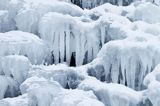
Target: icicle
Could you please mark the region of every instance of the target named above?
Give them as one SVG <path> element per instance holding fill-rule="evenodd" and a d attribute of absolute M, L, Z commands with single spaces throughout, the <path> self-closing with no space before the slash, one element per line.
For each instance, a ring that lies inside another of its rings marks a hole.
<path fill-rule="evenodd" d="M 80 64 L 80 60 L 81 56 L 80 58 L 81 48 L 81 41 L 80 43 L 81 39 L 81 34 L 77 34 L 76 37 L 76 66 L 82 65 Z"/>
<path fill-rule="evenodd" d="M 59 46 L 60 54 L 60 62 L 64 62 L 65 50 L 65 32 L 67 31 L 63 30 L 65 31 L 61 31 L 60 34 L 60 38 L 59 42 L 60 48 Z"/>
<path fill-rule="evenodd" d="M 71 43 L 70 45 L 71 40 L 70 35 L 71 37 L 70 32 L 71 34 L 69 27 L 69 25 L 67 25 L 66 30 L 65 34 L 66 32 L 66 50 L 65 48 L 66 52 L 66 60 L 68 64 L 70 63 L 71 55 L 71 47 L 70 49 Z"/>
<path fill-rule="evenodd" d="M 55 36 L 54 34 L 55 38 L 54 41 L 53 48 L 54 52 L 53 50 L 54 56 L 54 60 L 55 64 L 58 64 L 59 62 L 59 32 L 55 32 Z"/>

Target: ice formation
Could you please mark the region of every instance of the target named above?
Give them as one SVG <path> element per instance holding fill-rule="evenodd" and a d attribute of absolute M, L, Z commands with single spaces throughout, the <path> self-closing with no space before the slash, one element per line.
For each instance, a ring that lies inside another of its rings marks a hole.
<path fill-rule="evenodd" d="M 99 53 L 98 56 L 99 58 L 103 58 L 102 61 L 104 61 L 105 74 L 106 74 L 107 81 L 112 82 L 121 83 L 137 90 L 143 88 L 142 83 L 144 77 L 147 73 L 151 72 L 154 67 L 160 62 L 159 57 L 160 52 L 159 49 L 159 37 L 158 37 L 143 33 L 132 33 L 134 34 L 133 37 L 130 37 L 123 40 L 115 41 L 110 42 L 105 45 Z M 109 74 L 111 76 L 108 78 Z"/>
<path fill-rule="evenodd" d="M 23 56 L 15 55 L 11 55 L 9 56 L 1 57 L 0 66 L 0 78 L 1 82 L 0 87 L 1 91 L 0 89 L 0 99 L 4 98 L 5 97 L 12 97 L 16 96 L 20 94 L 19 89 L 20 84 L 27 78 L 27 75 L 30 67 L 30 63 L 28 59 L 29 58 L 27 58 Z M 19 67 L 20 66 L 22 67 Z"/>
<path fill-rule="evenodd" d="M 98 101 L 96 96 L 91 91 L 87 92 L 85 92 L 82 90 L 66 90 L 61 87 L 57 82 L 53 81 L 47 81 L 46 79 L 42 78 L 34 77 L 32 77 L 28 79 L 21 85 L 21 90 L 23 94 L 27 93 L 29 99 L 28 104 L 32 106 L 38 105 L 39 106 L 61 106 L 65 105 L 70 106 L 83 106 L 87 104 L 87 106 L 92 106 L 93 104 L 97 106 L 104 106 L 103 103 L 102 103 Z M 45 96 L 45 100 L 43 97 Z M 47 88 L 47 92 L 46 90 Z M 43 101 L 42 99 L 43 98 Z"/>
<path fill-rule="evenodd" d="M 160 17 L 159 13 L 160 9 L 158 0 L 0 0 L 0 83 L 0 106 L 84 106 L 160 106 L 160 65 L 158 65 L 160 62 L 160 29 L 159 27 Z"/>
<path fill-rule="evenodd" d="M 29 0 L 25 0 L 26 2 L 24 8 L 23 8 L 20 10 L 15 18 L 16 22 L 16 25 L 18 29 L 23 31 L 30 32 L 36 34 L 38 34 L 38 25 L 39 21 L 43 16 L 44 15 L 49 12 L 58 12 L 64 14 L 68 14 L 74 16 L 81 16 L 83 13 L 83 11 L 78 7 L 71 4 L 70 4 L 63 2 L 63 3 L 55 1 L 54 2 L 55 3 L 52 3 L 53 1 L 49 0 L 45 1 L 47 0 L 43 0 L 37 1 L 39 0 L 33 1 Z M 22 24 L 22 22 L 25 18 L 25 20 Z"/>
<path fill-rule="evenodd" d="M 3 99 L 5 97 L 14 97 L 18 95 L 19 95 L 19 90 L 18 83 L 16 81 L 15 82 L 13 78 L 5 76 L 6 75 L 0 75 L 0 81 L 1 79 L 0 87 L 1 91 L 0 89 L 0 99 Z"/>
<path fill-rule="evenodd" d="M 9 18 L 9 14 L 8 11 L 4 10 L 0 10 L 0 32 L 4 32 L 9 31 L 14 29 L 15 27 L 10 17 Z"/>
<path fill-rule="evenodd" d="M 141 20 L 149 23 L 159 23 L 160 21 L 160 10 L 159 6 L 153 4 L 148 2 L 149 3 L 143 3 L 145 4 L 142 3 L 137 6 L 137 7 L 132 13 L 128 14 L 128 17 L 133 21 Z M 146 10 L 148 11 L 143 11 Z"/>
<path fill-rule="evenodd" d="M 53 54 L 54 59 L 54 63 L 64 62 L 66 60 L 68 64 L 69 64 L 71 60 L 71 56 L 75 54 L 76 65 L 81 65 L 83 64 L 85 60 L 84 59 L 89 62 L 90 61 L 94 58 L 95 58 L 100 48 L 100 42 L 98 38 L 98 32 L 95 27 L 94 29 L 94 22 L 93 24 L 86 22 L 82 22 L 79 18 L 75 18 L 68 15 L 64 15 L 57 13 L 47 13 L 41 20 L 39 26 L 40 32 L 39 30 L 40 36 L 41 38 L 49 43 L 51 50 L 51 51 Z M 93 27 L 90 28 L 88 27 L 92 25 L 93 25 Z M 87 56 L 87 57 L 84 56 L 88 55 Z M 50 22 L 50 26 L 49 24 Z"/>
<path fill-rule="evenodd" d="M 105 3 L 110 3 L 116 5 L 120 5 L 120 6 L 124 5 L 124 6 L 128 5 L 134 1 L 139 1 L 137 0 L 71 0 L 71 2 L 83 8 L 87 8 L 90 9 L 96 7 Z"/>
<path fill-rule="evenodd" d="M 61 65 L 63 64 L 59 65 L 45 66 L 33 66 L 28 76 L 31 77 L 38 76 L 36 77 L 41 77 L 45 78 L 50 81 L 51 80 L 57 81 L 63 88 L 74 89 L 77 87 L 80 82 L 84 79 L 85 75 L 82 74 L 77 72 L 75 68 L 70 68 L 65 65 Z"/>
<path fill-rule="evenodd" d="M 124 86 L 125 85 L 114 84 L 110 83 L 112 84 L 106 84 L 99 81 L 95 78 L 89 78 L 85 80 L 79 85 L 79 89 L 82 89 L 88 91 L 88 90 L 92 90 L 94 93 L 100 100 L 101 101 L 107 106 L 136 106 L 142 102 L 143 100 L 143 96 L 141 92 L 137 92 L 131 89 Z"/>
<path fill-rule="evenodd" d="M 24 95 L 12 98 L 7 98 L 0 100 L 0 106 L 28 106 L 28 98 L 26 94 Z"/>
<path fill-rule="evenodd" d="M 4 74 L 9 77 L 11 77 L 20 84 L 27 78 L 27 75 L 30 68 L 30 62 L 27 57 L 16 55 L 9 55 L 11 56 L 6 56 L 1 58 L 0 67 L 1 65 L 0 72 L 0 73 Z"/>
<path fill-rule="evenodd" d="M 19 31 L 10 31 L 12 32 L 0 33 L 0 48 L 2 51 L 0 52 L 0 56 L 14 55 L 14 54 L 19 55 L 23 55 L 27 57 L 28 57 L 32 64 L 41 64 L 45 62 L 45 59 L 47 55 L 47 47 L 44 42 L 35 35 L 32 34 Z"/>
<path fill-rule="evenodd" d="M 148 97 L 152 103 L 153 105 L 154 106 L 159 106 L 160 104 L 160 65 L 157 65 L 155 69 L 154 68 L 153 72 L 149 73 L 145 78 L 144 80 L 144 84 L 148 87 Z"/>

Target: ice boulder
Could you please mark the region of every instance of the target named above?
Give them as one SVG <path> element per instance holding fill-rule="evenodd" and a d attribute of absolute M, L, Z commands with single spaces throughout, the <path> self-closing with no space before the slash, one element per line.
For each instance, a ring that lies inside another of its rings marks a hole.
<path fill-rule="evenodd" d="M 147 73 L 151 72 L 154 67 L 160 62 L 159 56 L 160 56 L 159 40 L 160 38 L 156 36 L 151 35 L 141 32 L 136 31 L 138 32 L 134 33 L 131 33 L 134 35 L 122 40 L 120 40 L 112 41 L 104 45 L 100 52 L 99 51 L 98 58 L 99 58 L 103 59 L 101 61 L 103 65 L 105 70 L 105 75 L 107 83 L 108 82 L 120 83 L 137 90 L 143 89 L 144 88 L 143 83 L 142 84 L 144 78 Z"/>
<path fill-rule="evenodd" d="M 50 46 L 50 49 L 52 53 L 54 62 L 56 64 L 60 62 L 60 63 L 66 61 L 69 65 L 71 62 L 71 58 L 74 58 L 77 66 L 85 63 L 85 61 L 89 62 L 90 61 L 94 58 L 95 58 L 100 48 L 100 43 L 98 31 L 95 26 L 95 22 L 85 21 L 81 18 L 79 18 L 73 17 L 69 15 L 65 15 L 57 13 L 49 12 L 51 13 L 46 14 L 41 20 L 39 24 L 39 30 L 40 36 L 43 40 L 47 41 Z"/>
<path fill-rule="evenodd" d="M 11 77 L 20 84 L 27 78 L 27 75 L 30 68 L 30 61 L 28 60 L 29 59 L 23 56 L 13 55 L 9 55 L 11 56 L 6 56 L 1 58 L 0 61 L 1 59 L 0 65 L 1 63 L 0 73 L 6 74 L 4 75 L 10 77 Z"/>
<path fill-rule="evenodd" d="M 49 0 L 45 1 L 47 0 L 35 0 L 33 1 L 29 0 L 25 0 L 26 4 L 18 13 L 15 19 L 16 21 L 16 25 L 18 29 L 26 32 L 30 32 L 38 35 L 38 25 L 39 21 L 43 15 L 44 15 L 49 12 L 56 12 L 64 14 L 68 14 L 74 16 L 82 16 L 83 14 L 83 10 L 78 7 L 71 4 L 65 2 L 61 2 Z M 25 21 L 23 21 L 24 20 L 25 18 Z M 23 22 L 22 24 L 22 20 Z"/>
<path fill-rule="evenodd" d="M 62 90 L 62 88 L 57 82 L 53 81 L 47 81 L 46 79 L 42 78 L 34 77 L 30 77 L 32 78 L 28 78 L 21 86 L 21 90 L 22 94 L 27 93 L 28 95 L 28 104 L 31 106 L 37 106 L 35 105 L 42 106 L 50 106 L 53 100 L 53 98 L 55 98 Z"/>
<path fill-rule="evenodd" d="M 45 59 L 47 55 L 47 49 L 48 51 L 47 47 L 44 42 L 35 35 L 32 34 L 19 31 L 13 31 L 5 33 L 0 33 L 0 50 L 1 48 L 0 56 L 15 55 L 15 54 L 19 55 L 23 55 L 27 57 L 28 57 L 28 58 L 31 62 L 33 64 L 41 64 L 45 62 Z"/>
<path fill-rule="evenodd" d="M 84 75 L 79 72 L 81 71 L 77 71 L 75 68 L 71 68 L 67 66 L 62 64 L 57 64 L 59 65 L 43 66 L 33 66 L 30 72 L 29 73 L 29 77 L 35 77 L 33 76 L 42 77 L 50 81 L 51 80 L 56 81 L 64 88 L 69 89 L 73 89 L 77 88 L 78 84 L 84 79 Z"/>
<path fill-rule="evenodd" d="M 98 97 L 101 102 L 102 102 L 107 106 L 138 106 L 139 103 L 140 105 L 143 100 L 143 97 L 141 92 L 138 92 L 131 89 L 127 87 L 126 87 L 123 85 L 111 83 L 108 84 L 100 82 L 100 81 L 93 77 L 92 77 L 85 79 L 79 86 L 79 87 L 77 88 L 82 89 L 86 91 L 92 90 L 97 97 Z"/>
<path fill-rule="evenodd" d="M 159 106 L 160 104 L 160 65 L 157 65 L 155 69 L 154 68 L 153 72 L 149 73 L 145 78 L 144 80 L 144 84 L 148 87 L 148 95 L 147 95 L 150 101 L 152 102 L 153 106 Z"/>
<path fill-rule="evenodd" d="M 128 17 L 133 21 L 141 20 L 149 23 L 159 23 L 160 21 L 160 7 L 151 3 L 147 2 L 149 3 L 143 3 L 139 4 L 136 8 L 132 13 L 128 14 Z"/>
<path fill-rule="evenodd" d="M 5 97 L 14 97 L 20 94 L 19 89 L 19 85 L 14 79 L 10 77 L 6 77 L 5 75 L 0 75 L 0 82 L 1 80 L 0 87 L 0 99 L 3 99 Z"/>
<path fill-rule="evenodd" d="M 93 93 L 92 91 L 84 92 L 86 91 L 80 90 L 73 90 L 63 89 L 57 82 L 53 81 L 49 81 L 42 77 L 30 77 L 32 78 L 28 78 L 21 86 L 21 90 L 23 95 L 27 94 L 28 96 L 28 104 L 32 106 L 38 105 L 39 106 L 64 106 L 62 105 L 71 106 L 85 106 L 87 103 L 87 106 L 91 106 L 95 104 L 97 106 L 105 106 L 101 102 L 97 100 L 97 98 Z"/>

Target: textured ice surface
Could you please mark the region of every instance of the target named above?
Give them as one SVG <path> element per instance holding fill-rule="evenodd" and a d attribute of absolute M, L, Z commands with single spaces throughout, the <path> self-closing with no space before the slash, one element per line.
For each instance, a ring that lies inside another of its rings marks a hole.
<path fill-rule="evenodd" d="M 69 88 L 75 89 L 78 85 L 84 78 L 84 75 L 79 72 L 76 72 L 78 71 L 74 68 L 67 67 L 66 65 L 53 65 L 51 66 L 33 66 L 30 72 L 29 73 L 29 77 L 36 76 L 46 78 L 48 80 L 53 80 L 59 82 L 59 84 L 65 88 L 71 89 Z"/>
<path fill-rule="evenodd" d="M 85 0 L 0 0 L 0 32 L 5 32 L 0 34 L 0 106 L 84 106 L 160 106 L 160 81 L 159 66 L 155 67 L 160 61 L 160 56 L 159 39 L 160 32 L 159 25 L 160 17 L 159 13 L 160 9 L 159 4 L 157 0 Z M 129 4 L 134 1 L 135 2 L 128 6 L 120 6 Z M 9 31 L 11 30 L 22 30 L 20 31 Z M 70 67 L 67 65 L 75 66 L 77 67 Z M 147 3 L 144 1 L 150 1 Z M 105 2 L 107 2 L 113 3 L 111 4 Z"/>
<path fill-rule="evenodd" d="M 10 31 L 12 32 L 0 33 L 0 47 L 1 51 L 0 52 L 0 56 L 12 55 L 16 54 L 17 55 L 23 55 L 27 57 L 28 57 L 32 64 L 41 64 L 45 62 L 45 59 L 47 55 L 47 47 L 44 42 L 35 35 L 29 33 L 18 31 Z"/>
<path fill-rule="evenodd" d="M 94 78 L 89 78 L 85 80 L 79 85 L 79 89 L 82 89 L 88 91 L 88 90 L 92 90 L 94 93 L 100 100 L 101 101 L 107 106 L 136 106 L 141 102 L 143 97 L 142 98 L 142 94 L 124 86 L 124 85 L 115 84 L 111 83 L 112 84 L 106 84 L 101 82 Z"/>
<path fill-rule="evenodd" d="M 144 80 L 144 84 L 148 87 L 148 97 L 151 102 L 152 102 L 153 106 L 159 106 L 160 104 L 160 65 L 157 65 L 155 69 L 154 68 L 153 72 L 149 73 L 145 78 Z"/>
<path fill-rule="evenodd" d="M 138 32 L 140 33 L 132 33 L 134 34 L 133 37 L 130 37 L 123 40 L 119 40 L 110 42 L 105 45 L 99 53 L 97 57 L 102 58 L 102 61 L 104 65 L 106 77 L 107 78 L 106 80 L 110 82 L 118 82 L 128 86 L 135 89 L 141 89 L 143 88 L 142 84 L 144 77 L 147 73 L 151 72 L 154 67 L 160 62 L 159 58 L 160 50 L 158 44 L 159 46 L 159 37 L 153 36 L 144 33 Z"/>
<path fill-rule="evenodd" d="M 56 1 L 48 0 L 35 0 L 33 1 L 29 0 L 25 0 L 26 2 L 24 6 L 25 7 L 21 9 L 18 13 L 15 19 L 16 20 L 16 24 L 19 30 L 25 31 L 27 32 L 31 32 L 35 34 L 38 34 L 38 25 L 39 21 L 42 17 L 44 15 L 49 12 L 58 12 L 64 14 L 69 14 L 73 16 L 81 16 L 83 13 L 82 9 L 81 9 L 78 7 L 71 4 L 70 4 L 63 2 L 58 2 L 55 0 Z M 24 20 L 25 18 L 25 21 L 23 21 Z M 23 22 L 22 24 L 22 20 Z"/>
<path fill-rule="evenodd" d="M 71 58 L 71 56 L 75 54 L 75 57 L 76 65 L 82 65 L 86 59 L 88 62 L 94 58 L 95 58 L 100 48 L 100 42 L 98 38 L 98 31 L 95 27 L 95 23 L 83 22 L 82 22 L 81 18 L 78 18 L 72 17 L 69 15 L 64 15 L 57 13 L 53 13 L 53 12 L 45 15 L 41 20 L 39 25 L 39 29 L 40 37 L 48 43 L 49 43 L 51 50 L 52 54 L 53 52 L 54 63 L 58 64 L 56 63 L 67 61 L 68 64 L 70 64 Z"/>
<path fill-rule="evenodd" d="M 150 23 L 159 23 L 160 21 L 160 7 L 151 3 L 142 3 L 138 5 L 137 8 L 133 11 L 134 12 L 129 15 L 129 16 L 131 19 L 131 20 L 135 21 L 140 20 Z M 145 10 L 147 11 L 144 11 Z"/>
<path fill-rule="evenodd" d="M 94 104 L 97 106 L 104 106 L 103 103 L 102 103 L 98 101 L 96 96 L 94 95 L 92 91 L 86 92 L 82 90 L 66 90 L 61 87 L 57 82 L 52 81 L 48 81 L 43 78 L 33 77 L 32 77 L 28 79 L 21 85 L 21 91 L 24 93 L 22 94 L 26 93 L 28 94 L 29 102 L 28 100 L 29 105 L 34 106 L 36 105 L 41 106 L 61 106 L 65 105 L 70 106 L 83 106 L 87 104 L 87 106 L 90 106 Z"/>
<path fill-rule="evenodd" d="M 30 62 L 27 57 L 16 55 L 9 55 L 11 56 L 6 56 L 1 58 L 0 67 L 1 65 L 0 70 L 0 72 L 1 74 L 5 74 L 5 76 L 11 77 L 20 84 L 27 78 L 27 75 L 30 68 Z"/>
<path fill-rule="evenodd" d="M 7 10 L 0 10 L 0 32 L 4 32 L 9 31 L 15 29 L 15 24 L 14 24 L 9 16 L 9 14 Z"/>

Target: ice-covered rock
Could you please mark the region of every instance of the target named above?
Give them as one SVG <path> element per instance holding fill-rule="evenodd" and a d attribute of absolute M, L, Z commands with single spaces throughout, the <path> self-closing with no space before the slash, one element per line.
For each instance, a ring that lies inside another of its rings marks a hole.
<path fill-rule="evenodd" d="M 62 88 L 57 82 L 53 81 L 49 81 L 41 77 L 42 78 L 36 77 L 30 77 L 32 78 L 28 78 L 21 86 L 21 90 L 23 94 L 27 93 L 29 99 L 28 104 L 32 106 L 38 105 L 39 106 L 64 106 L 62 105 L 71 106 L 85 106 L 85 105 L 89 106 L 93 105 L 93 103 L 97 106 L 104 106 L 103 103 L 102 103 L 98 101 L 96 96 L 90 91 L 86 92 L 81 90 L 67 90 Z"/>
<path fill-rule="evenodd" d="M 39 30 L 40 36 L 43 40 L 47 41 L 50 46 L 51 51 L 53 55 L 54 64 L 55 63 L 63 62 L 65 61 L 69 64 L 70 64 L 72 55 L 75 59 L 76 65 L 81 65 L 85 63 L 85 61 L 90 61 L 94 58 L 95 58 L 100 48 L 100 42 L 98 32 L 94 24 L 96 23 L 92 22 L 82 22 L 81 18 L 76 18 L 68 15 L 64 15 L 57 13 L 47 13 L 41 20 L 39 26 Z"/>
<path fill-rule="evenodd" d="M 148 87 L 148 95 L 147 95 L 150 101 L 152 102 L 153 106 L 159 106 L 160 104 L 160 65 L 157 65 L 155 69 L 154 68 L 153 72 L 149 73 L 145 78 L 144 80 L 144 84 Z"/>
<path fill-rule="evenodd" d="M 0 60 L 0 78 L 1 82 L 0 87 L 1 90 L 0 91 L 1 92 L 0 99 L 2 99 L 4 97 L 14 97 L 20 94 L 19 89 L 20 84 L 27 78 L 27 75 L 30 67 L 30 63 L 28 59 L 26 57 L 22 56 L 15 55 L 11 55 L 9 56 L 5 56 L 0 58 L 1 62 Z"/>
<path fill-rule="evenodd" d="M 34 106 L 38 105 L 39 106 L 50 106 L 52 102 L 54 97 L 58 96 L 58 95 L 62 90 L 61 86 L 56 82 L 50 81 L 45 80 L 47 79 L 35 77 L 30 77 L 32 78 L 28 78 L 21 86 L 21 90 L 22 94 L 27 93 L 28 95 L 29 100 L 28 101 L 29 106 Z"/>
<path fill-rule="evenodd" d="M 103 64 L 105 71 L 106 81 L 117 83 L 120 83 L 128 86 L 134 89 L 139 90 L 144 88 L 142 83 L 144 78 L 147 73 L 151 72 L 154 67 L 160 62 L 159 58 L 160 54 L 159 43 L 159 37 L 150 35 L 145 33 L 139 32 L 135 32 L 137 33 L 131 33 L 134 35 L 122 40 L 112 41 L 103 46 L 97 57 L 102 59 L 101 61 L 104 65 Z"/>
<path fill-rule="evenodd" d="M 84 79 L 84 75 L 80 73 L 80 70 L 79 72 L 74 68 L 67 67 L 66 65 L 52 65 L 50 66 L 33 66 L 30 72 L 29 73 L 29 77 L 37 76 L 38 77 L 42 77 L 48 80 L 52 80 L 56 81 L 64 87 L 62 88 L 73 89 L 77 88 L 78 84 Z"/>
<path fill-rule="evenodd" d="M 45 59 L 47 55 L 47 47 L 44 42 L 35 35 L 32 34 L 19 31 L 13 31 L 5 33 L 0 33 L 0 47 L 1 51 L 0 52 L 0 56 L 14 55 L 15 54 L 19 55 L 23 55 L 27 57 L 28 57 L 28 59 L 32 62 L 30 63 L 37 64 L 41 64 L 45 62 Z"/>
<path fill-rule="evenodd" d="M 27 75 L 30 68 L 30 61 L 28 60 L 29 59 L 23 56 L 13 55 L 9 55 L 11 56 L 6 56 L 1 58 L 0 61 L 1 59 L 0 64 L 1 64 L 0 73 L 6 74 L 4 75 L 10 77 L 11 77 L 20 84 L 27 78 Z"/>
<path fill-rule="evenodd" d="M 88 78 L 81 83 L 78 88 L 81 89 L 88 91 L 88 90 L 92 90 L 97 97 L 98 97 L 101 102 L 102 102 L 107 106 L 136 106 L 142 102 L 143 101 L 143 97 L 141 92 L 138 92 L 131 89 L 127 87 L 126 87 L 123 85 L 111 83 L 109 84 L 103 83 L 96 79 L 91 77 L 92 78 Z"/>
<path fill-rule="evenodd" d="M 133 21 L 141 20 L 149 23 L 159 23 L 160 21 L 160 7 L 151 3 L 147 2 L 149 3 L 140 3 L 132 13 L 128 14 L 128 17 Z"/>
<path fill-rule="evenodd" d="M 0 87 L 0 99 L 1 99 L 5 97 L 14 97 L 20 94 L 19 91 L 19 86 L 17 85 L 19 85 L 13 78 L 5 76 L 6 75 L 0 75 L 0 82 L 1 80 Z"/>
<path fill-rule="evenodd" d="M 16 20 L 16 24 L 19 30 L 25 31 L 26 32 L 30 32 L 36 34 L 38 34 L 38 25 L 39 21 L 43 15 L 49 12 L 56 12 L 64 14 L 68 14 L 74 16 L 81 16 L 83 13 L 82 9 L 81 9 L 78 7 L 68 3 L 55 1 L 49 0 L 45 1 L 47 0 L 36 0 L 32 1 L 30 0 L 26 0 L 26 4 L 18 13 L 18 14 L 15 19 Z M 24 20 L 25 18 L 25 21 L 23 21 Z M 23 22 L 22 24 L 22 20 Z"/>

